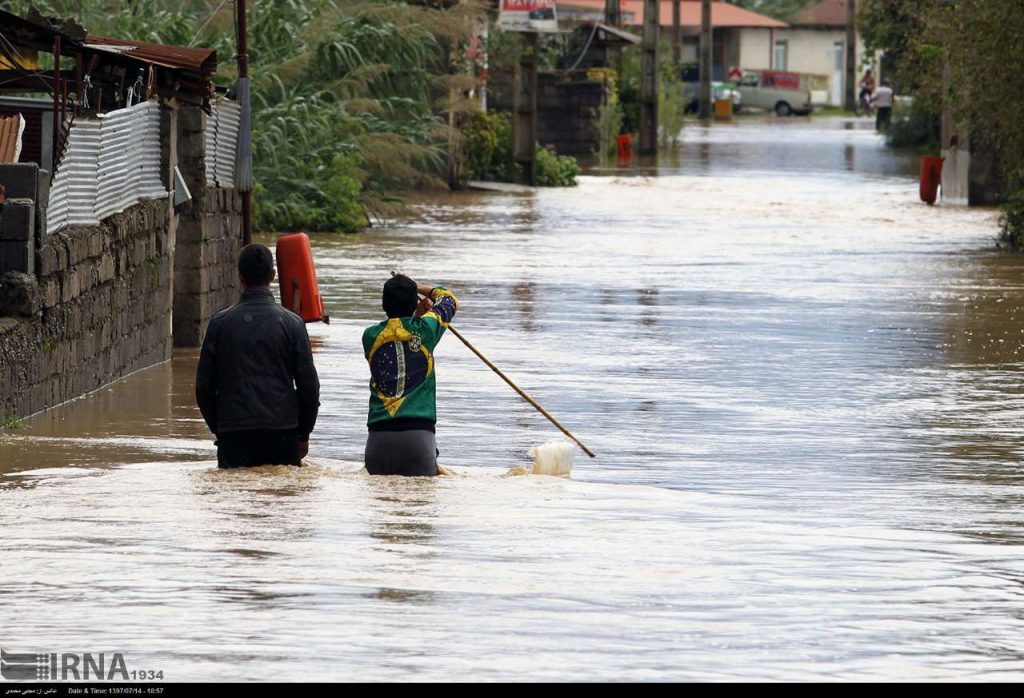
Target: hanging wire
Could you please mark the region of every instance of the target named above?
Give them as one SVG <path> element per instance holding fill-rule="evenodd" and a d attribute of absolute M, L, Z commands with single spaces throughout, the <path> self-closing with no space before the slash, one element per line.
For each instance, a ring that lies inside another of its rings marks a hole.
<path fill-rule="evenodd" d="M 220 12 L 229 0 L 222 0 L 222 1 L 195 33 L 195 34 L 187 46 L 193 46 L 207 27 Z"/>
<path fill-rule="evenodd" d="M 591 33 L 579 57 L 571 66 L 565 70 L 571 71 L 576 69 L 586 56 L 597 33 L 599 28 L 599 23 L 595 22 Z"/>

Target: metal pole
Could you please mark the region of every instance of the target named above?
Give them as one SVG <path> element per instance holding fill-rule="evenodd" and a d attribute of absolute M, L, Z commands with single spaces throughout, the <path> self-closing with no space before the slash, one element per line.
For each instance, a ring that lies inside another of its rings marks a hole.
<path fill-rule="evenodd" d="M 643 56 L 641 94 L 640 139 L 638 151 L 640 155 L 656 155 L 658 135 L 658 79 L 659 75 L 658 62 L 658 50 L 660 19 L 660 0 L 645 0 L 644 7 Z"/>
<path fill-rule="evenodd" d="M 682 37 L 681 18 L 681 0 L 673 0 L 672 13 L 673 28 L 672 43 L 672 52 L 673 62 L 677 69 L 681 64 Z M 677 79 L 681 76 L 677 75 Z"/>
<path fill-rule="evenodd" d="M 249 78 L 247 22 L 246 0 L 236 0 L 236 8 L 238 33 L 237 62 L 239 78 Z M 244 246 L 252 243 L 252 190 L 241 192 L 242 200 L 242 237 Z"/>
<path fill-rule="evenodd" d="M 712 115 L 712 81 L 713 61 L 712 57 L 713 41 L 711 10 L 711 0 L 702 0 L 701 30 L 699 51 L 700 55 L 699 118 L 709 120 Z"/>
<path fill-rule="evenodd" d="M 846 41 L 845 92 L 845 110 L 850 111 L 855 111 L 857 106 L 856 83 L 856 45 L 857 41 L 855 20 L 856 16 L 856 5 L 855 0 L 846 0 Z"/>

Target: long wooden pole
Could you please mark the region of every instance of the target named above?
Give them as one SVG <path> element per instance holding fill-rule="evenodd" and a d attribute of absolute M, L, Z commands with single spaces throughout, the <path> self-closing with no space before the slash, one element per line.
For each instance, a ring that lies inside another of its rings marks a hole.
<path fill-rule="evenodd" d="M 847 111 L 852 112 L 856 110 L 857 104 L 856 79 L 857 70 L 856 59 L 857 52 L 856 9 L 855 0 L 846 0 L 846 32 L 845 49 L 846 47 L 844 98 L 844 106 Z"/>
<path fill-rule="evenodd" d="M 238 0 L 236 4 L 238 36 L 237 57 L 238 74 L 240 78 L 249 78 L 249 70 L 247 14 L 246 0 Z M 242 199 L 242 210 L 241 214 L 242 238 L 243 245 L 252 244 L 252 193 L 251 188 L 241 193 Z"/>
<path fill-rule="evenodd" d="M 455 327 L 449 325 L 448 330 L 464 343 L 469 349 L 521 396 L 525 400 L 551 422 L 564 434 L 573 440 L 591 459 L 597 456 L 554 417 L 499 369 L 467 340 Z"/>
<path fill-rule="evenodd" d="M 653 155 L 657 154 L 658 132 L 659 69 L 658 62 L 658 50 L 660 23 L 660 2 L 656 0 L 645 0 L 642 46 L 641 110 L 640 119 L 640 141 L 638 151 L 640 155 Z"/>
<path fill-rule="evenodd" d="M 700 68 L 699 81 L 699 119 L 706 120 L 711 120 L 713 105 L 712 83 L 713 77 L 713 38 L 712 5 L 711 0 L 703 0 L 701 10 L 701 25 L 699 45 L 699 62 Z"/>

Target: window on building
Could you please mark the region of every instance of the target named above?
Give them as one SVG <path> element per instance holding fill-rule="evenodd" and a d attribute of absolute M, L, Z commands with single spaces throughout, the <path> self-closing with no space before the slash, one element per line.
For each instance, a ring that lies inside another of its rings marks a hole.
<path fill-rule="evenodd" d="M 776 70 L 788 70 L 788 40 L 777 40 L 774 45 L 773 68 Z"/>

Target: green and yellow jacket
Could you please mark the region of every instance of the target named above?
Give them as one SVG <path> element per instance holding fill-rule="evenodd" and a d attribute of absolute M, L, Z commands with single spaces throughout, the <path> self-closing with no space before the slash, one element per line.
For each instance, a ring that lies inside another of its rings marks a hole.
<path fill-rule="evenodd" d="M 431 291 L 433 309 L 420 317 L 392 318 L 367 328 L 363 334 L 363 348 L 371 372 L 368 428 L 372 431 L 395 431 L 415 429 L 427 429 L 433 432 L 436 421 L 436 387 L 433 352 L 457 311 L 458 302 L 454 294 L 439 286 Z"/>

